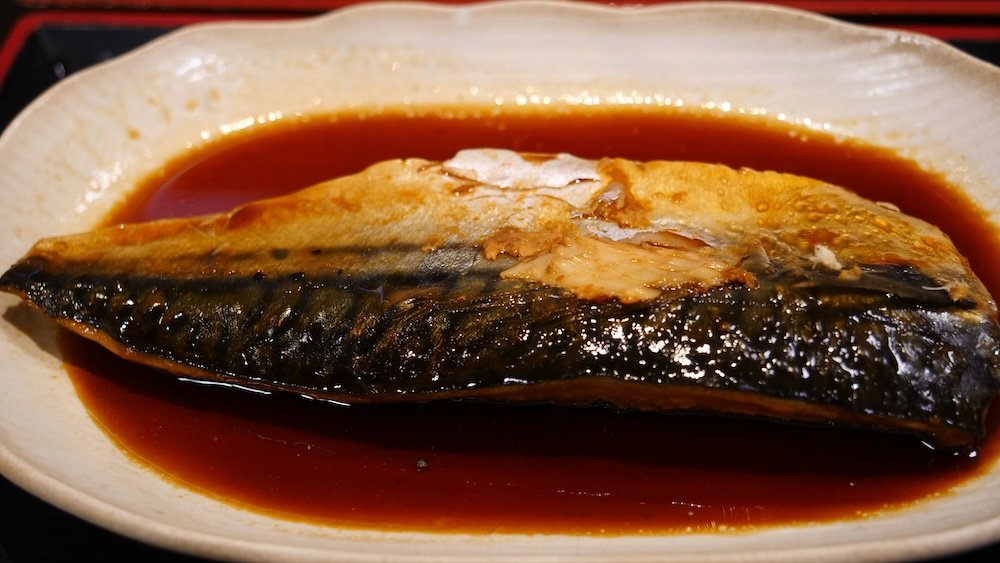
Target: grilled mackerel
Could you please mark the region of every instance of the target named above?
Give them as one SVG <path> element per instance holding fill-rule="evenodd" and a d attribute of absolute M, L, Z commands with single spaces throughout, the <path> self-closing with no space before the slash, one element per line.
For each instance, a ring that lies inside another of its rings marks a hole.
<path fill-rule="evenodd" d="M 943 446 L 963 446 L 983 438 L 986 411 L 998 390 L 1000 337 L 994 302 L 944 233 L 887 205 L 867 201 L 843 189 L 802 177 L 698 163 L 591 160 L 480 149 L 461 152 L 446 163 L 414 159 L 389 161 L 289 196 L 251 203 L 226 214 L 125 225 L 40 241 L 0 279 L 0 288 L 16 294 L 61 324 L 127 358 L 185 376 L 351 404 L 469 398 L 519 402 L 602 403 L 628 409 L 701 411 L 912 432 Z"/>

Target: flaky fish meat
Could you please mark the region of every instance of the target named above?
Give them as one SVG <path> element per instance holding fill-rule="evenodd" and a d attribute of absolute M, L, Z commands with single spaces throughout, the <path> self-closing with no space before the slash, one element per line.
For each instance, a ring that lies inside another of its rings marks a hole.
<path fill-rule="evenodd" d="M 443 162 L 414 159 L 388 161 L 285 197 L 251 203 L 224 214 L 123 225 L 40 241 L 0 278 L 0 289 L 14 293 L 63 325 L 128 359 L 192 378 L 349 404 L 458 399 L 609 405 L 625 409 L 709 412 L 910 432 L 942 446 L 964 446 L 983 438 L 986 412 L 998 389 L 1000 336 L 994 301 L 947 237 L 929 224 L 835 186 L 797 176 L 689 162 L 644 162 L 472 149 Z"/>

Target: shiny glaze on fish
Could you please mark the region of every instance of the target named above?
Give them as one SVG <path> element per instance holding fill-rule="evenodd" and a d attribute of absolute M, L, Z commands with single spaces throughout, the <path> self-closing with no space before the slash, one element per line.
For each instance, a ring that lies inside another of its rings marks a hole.
<path fill-rule="evenodd" d="M 698 410 L 806 421 L 836 422 L 918 432 L 943 445 L 964 445 L 982 437 L 986 410 L 997 390 L 996 306 L 945 235 L 926 223 L 815 180 L 694 163 L 595 161 L 488 151 L 467 151 L 444 163 L 415 159 L 392 162 L 282 198 L 253 203 L 227 214 L 120 227 L 39 242 L 0 282 L 61 322 L 129 358 L 193 377 L 347 403 L 467 398 L 609 404 L 646 410 Z"/>

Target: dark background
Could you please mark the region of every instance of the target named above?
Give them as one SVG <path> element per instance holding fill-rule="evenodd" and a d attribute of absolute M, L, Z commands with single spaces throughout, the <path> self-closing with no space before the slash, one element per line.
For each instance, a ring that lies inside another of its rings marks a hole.
<path fill-rule="evenodd" d="M 188 23 L 221 19 L 281 19 L 308 16 L 340 7 L 351 2 L 328 0 L 117 0 L 12 1 L 0 0 L 0 130 L 4 129 L 17 113 L 47 88 L 74 72 L 128 51 L 152 39 Z M 0 477 L 0 563 L 47 561 L 94 561 L 111 559 L 151 561 L 201 561 L 197 559 L 148 546 L 104 530 L 44 503 Z M 822 12 L 845 21 L 921 32 L 936 36 L 977 57 L 1000 67 L 1000 1 L 882 1 L 792 1 L 776 3 Z M 1000 561 L 1000 543 L 941 561 Z"/>

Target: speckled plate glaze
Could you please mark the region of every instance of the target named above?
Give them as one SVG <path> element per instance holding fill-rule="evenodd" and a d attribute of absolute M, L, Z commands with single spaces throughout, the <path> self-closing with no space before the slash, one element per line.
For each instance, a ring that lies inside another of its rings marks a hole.
<path fill-rule="evenodd" d="M 709 111 L 758 114 L 887 146 L 948 176 L 1000 224 L 1000 72 L 935 40 L 916 35 L 847 25 L 806 13 L 750 4 L 694 4 L 632 10 L 564 3 L 519 2 L 447 7 L 412 4 L 377 4 L 300 22 L 191 26 L 117 60 L 72 77 L 36 100 L 0 137 L 0 205 L 4 210 L 0 262 L 10 264 L 40 237 L 90 228 L 139 179 L 170 157 L 231 131 L 271 121 L 352 108 L 363 111 L 395 106 L 454 103 L 480 105 L 652 105 L 701 107 Z M 548 560 L 569 559 L 744 561 L 916 558 L 946 553 L 1000 539 L 1000 467 L 938 499 L 875 519 L 732 534 L 624 537 L 429 534 L 347 530 L 283 521 L 244 511 L 172 484 L 129 458 L 91 421 L 60 366 L 52 327 L 5 295 L 0 296 L 0 469 L 9 479 L 60 507 L 120 533 L 174 549 L 217 558 L 298 561 L 347 560 Z"/>

